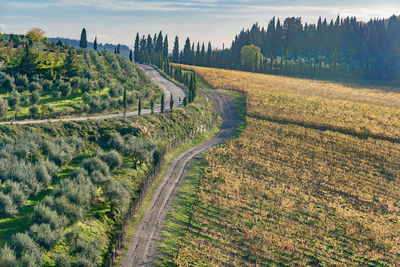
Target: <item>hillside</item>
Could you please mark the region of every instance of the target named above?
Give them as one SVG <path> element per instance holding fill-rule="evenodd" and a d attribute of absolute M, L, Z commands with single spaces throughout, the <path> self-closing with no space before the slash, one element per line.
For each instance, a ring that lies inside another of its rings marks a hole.
<path fill-rule="evenodd" d="M 398 107 L 400 103 L 399 93 L 382 91 L 378 89 L 354 88 L 339 84 L 197 67 L 185 67 L 196 71 L 212 87 L 240 91 L 247 96 L 246 128 L 239 137 L 213 150 L 206 156 L 202 165 L 198 189 L 189 219 L 190 223 L 179 243 L 174 255 L 163 255 L 164 261 L 185 266 L 222 265 L 226 263 L 234 266 L 279 265 L 291 266 L 296 265 L 399 265 L 398 231 L 399 209 L 399 161 L 400 157 Z"/>
<path fill-rule="evenodd" d="M 0 56 L 6 59 L 0 72 L 0 98 L 6 101 L 0 101 L 1 119 L 6 120 L 20 120 L 30 118 L 56 118 L 62 116 L 78 116 L 83 114 L 116 113 L 135 110 L 138 106 L 138 102 L 142 102 L 143 106 L 149 106 L 151 101 L 159 103 L 161 96 L 161 91 L 151 80 L 137 64 L 130 62 L 128 58 L 114 54 L 106 50 L 99 52 L 93 49 L 89 52 L 84 49 L 77 49 L 64 43 L 54 43 L 47 40 L 34 41 L 25 35 L 1 35 L 0 40 Z M 124 94 L 126 90 L 126 104 L 124 104 Z"/>

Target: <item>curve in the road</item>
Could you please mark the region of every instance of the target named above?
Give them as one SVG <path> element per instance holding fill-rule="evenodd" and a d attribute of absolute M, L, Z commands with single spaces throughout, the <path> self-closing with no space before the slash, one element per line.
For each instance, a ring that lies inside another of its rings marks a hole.
<path fill-rule="evenodd" d="M 169 109 L 170 104 L 170 97 L 172 93 L 174 101 L 174 107 L 178 107 L 182 105 L 182 101 L 186 95 L 186 91 L 181 87 L 172 82 L 167 79 L 159 72 L 155 68 L 151 66 L 145 65 L 140 65 L 144 70 L 154 81 L 163 91 L 165 95 L 165 110 Z M 137 111 L 133 112 L 127 112 L 125 115 L 120 113 L 114 114 L 91 116 L 77 117 L 56 119 L 40 120 L 14 121 L 0 122 L 0 125 L 19 124 L 17 125 L 31 124 L 35 124 L 53 122 L 66 122 L 77 121 L 96 120 L 100 120 L 116 118 L 130 117 L 138 115 Z M 142 115 L 150 114 L 152 110 L 148 109 L 143 109 L 141 112 Z M 156 113 L 160 112 L 161 106 L 157 104 L 154 108 L 154 112 Z"/>
<path fill-rule="evenodd" d="M 176 196 L 178 187 L 184 176 L 184 173 L 187 167 L 194 158 L 207 150 L 224 142 L 234 135 L 236 129 L 241 122 L 238 118 L 232 97 L 216 91 L 207 90 L 206 95 L 212 99 L 216 106 L 218 112 L 223 119 L 222 129 L 215 137 L 208 141 L 184 152 L 179 155 L 173 160 L 164 176 L 153 194 L 149 204 L 140 221 L 132 238 L 122 266 L 126 267 L 137 266 L 153 266 L 157 253 L 157 247 L 165 218 L 172 205 L 172 201 Z"/>

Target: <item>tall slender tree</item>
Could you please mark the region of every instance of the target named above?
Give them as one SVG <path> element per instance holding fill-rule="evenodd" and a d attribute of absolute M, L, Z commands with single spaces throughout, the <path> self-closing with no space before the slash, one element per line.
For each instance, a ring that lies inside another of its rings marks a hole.
<path fill-rule="evenodd" d="M 140 53 L 140 39 L 139 34 L 138 32 L 135 39 L 134 50 L 134 61 L 137 62 L 141 62 Z"/>
<path fill-rule="evenodd" d="M 168 52 L 169 54 L 168 47 L 168 35 L 165 35 L 163 46 L 163 55 L 164 59 L 168 59 Z"/>
<path fill-rule="evenodd" d="M 83 28 L 81 33 L 81 37 L 79 45 L 80 48 L 86 49 L 88 44 L 87 41 L 87 37 L 86 30 L 87 29 Z"/>
<path fill-rule="evenodd" d="M 126 89 L 124 86 L 123 99 L 123 111 L 124 117 L 126 116 L 127 106 L 127 94 Z"/>
<path fill-rule="evenodd" d="M 171 93 L 170 100 L 170 110 L 172 110 L 174 105 L 174 101 L 173 96 Z"/>
<path fill-rule="evenodd" d="M 172 61 L 176 63 L 180 62 L 179 61 L 179 40 L 177 35 L 175 38 L 173 52 Z"/>
<path fill-rule="evenodd" d="M 142 104 L 141 101 L 141 97 L 139 97 L 138 102 L 138 115 L 141 115 Z"/>
<path fill-rule="evenodd" d="M 93 48 L 93 49 L 97 51 L 98 49 L 97 37 L 95 37 Z"/>
<path fill-rule="evenodd" d="M 165 103 L 165 97 L 164 93 L 162 93 L 161 98 L 161 103 L 160 112 L 163 113 L 164 113 Z"/>
<path fill-rule="evenodd" d="M 132 63 L 133 59 L 133 56 L 132 51 L 130 48 L 129 57 L 129 58 Z"/>

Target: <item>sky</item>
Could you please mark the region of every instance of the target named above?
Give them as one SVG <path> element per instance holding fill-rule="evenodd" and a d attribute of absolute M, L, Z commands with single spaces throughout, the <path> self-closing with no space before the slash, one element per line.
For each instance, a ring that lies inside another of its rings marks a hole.
<path fill-rule="evenodd" d="M 400 0 L 252 0 L 199 0 L 195 1 L 171 0 L 89 0 L 82 1 L 73 0 L 0 0 L 0 27 L 2 33 L 26 33 L 30 28 L 37 27 L 42 28 L 46 33 L 46 37 L 65 37 L 79 40 L 82 27 L 86 28 L 88 35 L 88 40 L 92 42 L 96 35 L 100 43 L 126 44 L 132 48 L 137 31 L 142 34 L 161 32 L 168 34 L 171 48 L 173 40 L 177 34 L 181 43 L 189 36 L 192 42 L 206 42 L 211 41 L 213 47 L 229 47 L 234 37 L 243 28 L 247 28 L 256 22 L 265 27 L 270 19 L 274 16 L 281 19 L 288 17 L 301 17 L 303 22 L 316 23 L 319 16 L 334 19 L 338 16 L 354 16 L 364 21 L 374 18 L 387 18 L 394 14 L 400 15 Z"/>

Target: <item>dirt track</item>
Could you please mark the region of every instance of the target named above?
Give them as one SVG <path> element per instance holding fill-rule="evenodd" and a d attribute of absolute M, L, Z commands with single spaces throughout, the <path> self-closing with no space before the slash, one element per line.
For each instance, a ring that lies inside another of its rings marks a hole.
<path fill-rule="evenodd" d="M 186 91 L 182 88 L 178 86 L 170 81 L 164 78 L 157 70 L 150 66 L 146 65 L 140 65 L 151 77 L 160 88 L 164 91 L 165 97 L 165 110 L 168 110 L 170 106 L 170 95 L 173 94 L 174 103 L 174 107 L 181 106 L 183 100 L 186 95 Z M 121 118 L 125 116 L 121 113 L 116 114 L 112 114 L 92 116 L 77 117 L 56 119 L 42 120 L 15 121 L 0 122 L 0 125 L 15 124 L 23 125 L 24 124 L 34 124 L 52 122 L 64 122 L 77 121 L 96 120 L 100 120 L 116 118 Z M 133 112 L 127 112 L 126 117 L 138 116 L 137 111 Z M 150 114 L 152 110 L 148 109 L 143 109 L 141 112 L 142 115 Z M 160 105 L 155 105 L 154 110 L 156 113 L 160 112 Z M 181 100 L 179 103 L 179 99 Z"/>
<path fill-rule="evenodd" d="M 132 238 L 129 248 L 122 266 L 126 267 L 135 266 L 154 266 L 154 262 L 157 254 L 157 246 L 166 216 L 171 207 L 173 199 L 176 197 L 178 187 L 181 181 L 184 177 L 185 171 L 192 160 L 207 150 L 224 142 L 234 134 L 236 128 L 241 122 L 238 118 L 236 110 L 231 96 L 215 91 L 205 89 L 204 93 L 213 100 L 220 115 L 223 119 L 222 129 L 214 138 L 202 144 L 188 150 L 182 153 L 175 158 L 170 165 L 165 175 L 155 191 L 147 208 Z"/>

